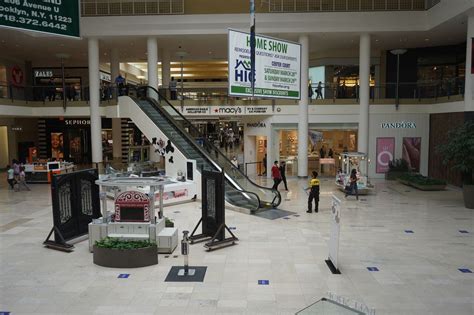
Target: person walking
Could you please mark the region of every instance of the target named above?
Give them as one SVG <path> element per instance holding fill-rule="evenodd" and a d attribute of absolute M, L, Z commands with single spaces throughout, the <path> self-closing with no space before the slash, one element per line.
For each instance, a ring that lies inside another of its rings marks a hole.
<path fill-rule="evenodd" d="M 14 172 L 13 168 L 9 165 L 7 165 L 7 181 L 10 186 L 11 189 L 14 189 L 15 180 L 14 177 Z"/>
<path fill-rule="evenodd" d="M 286 174 L 286 165 L 285 161 L 282 161 L 279 168 L 280 170 L 280 172 L 281 178 L 284 184 L 286 192 L 287 191 L 288 191 L 287 185 Z"/>
<path fill-rule="evenodd" d="M 118 93 L 119 96 L 124 96 L 126 93 L 125 89 L 126 81 L 120 73 L 119 74 L 115 79 L 115 83 Z"/>
<path fill-rule="evenodd" d="M 17 190 L 15 191 L 19 191 L 23 188 L 24 188 L 29 191 L 31 190 L 27 184 L 26 183 L 26 179 L 25 168 L 23 165 L 20 169 L 19 182 L 18 180 Z"/>
<path fill-rule="evenodd" d="M 282 179 L 280 171 L 278 164 L 278 161 L 274 161 L 274 165 L 273 165 L 271 170 L 273 181 L 274 179 L 274 184 L 271 189 L 278 190 L 278 186 L 280 183 Z"/>
<path fill-rule="evenodd" d="M 319 98 L 323 99 L 322 92 L 322 83 L 320 80 L 319 82 L 316 89 L 316 99 L 320 99 Z"/>
<path fill-rule="evenodd" d="M 14 173 L 14 179 L 15 181 L 19 181 L 20 171 L 20 162 L 19 162 L 15 159 L 13 159 L 12 162 Z"/>
<path fill-rule="evenodd" d="M 265 154 L 262 161 L 263 167 L 262 175 L 266 175 L 267 173 L 267 155 L 265 152 Z"/>
<path fill-rule="evenodd" d="M 350 176 L 350 184 L 348 189 L 345 194 L 345 198 L 346 197 L 350 194 L 351 194 L 355 193 L 357 201 L 358 199 L 358 188 L 357 183 L 358 179 L 357 176 L 357 171 L 356 169 L 352 169 Z"/>
<path fill-rule="evenodd" d="M 309 182 L 309 187 L 305 190 L 310 190 L 308 198 L 308 208 L 306 212 L 308 213 L 312 213 L 312 202 L 314 199 L 315 203 L 315 208 L 314 212 L 317 213 L 319 210 L 319 204 L 320 186 L 320 182 L 318 178 L 318 173 L 315 171 L 312 172 L 312 177 Z"/>
<path fill-rule="evenodd" d="M 171 77 L 171 81 L 169 83 L 170 96 L 171 100 L 177 100 L 177 82 L 174 77 Z"/>
<path fill-rule="evenodd" d="M 312 86 L 311 81 L 309 81 L 308 86 L 308 97 L 311 104 L 312 101 L 313 94 L 313 90 Z"/>

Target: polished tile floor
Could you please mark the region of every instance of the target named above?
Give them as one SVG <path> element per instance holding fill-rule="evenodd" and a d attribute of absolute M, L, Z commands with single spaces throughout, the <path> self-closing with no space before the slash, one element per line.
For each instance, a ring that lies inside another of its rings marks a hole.
<path fill-rule="evenodd" d="M 43 248 L 42 244 L 52 225 L 50 192 L 47 185 L 31 185 L 32 191 L 18 193 L 7 189 L 5 180 L 1 177 L 0 190 L 0 312 L 15 314 L 292 314 L 325 296 L 330 292 L 374 308 L 377 314 L 474 314 L 474 273 L 462 272 L 458 269 L 474 269 L 474 211 L 463 207 L 461 192 L 453 189 L 441 192 L 420 192 L 393 182 L 377 181 L 377 195 L 362 197 L 358 202 L 353 197 L 343 200 L 341 221 L 340 264 L 341 275 L 332 275 L 326 265 L 330 227 L 330 200 L 332 192 L 343 199 L 342 193 L 336 192 L 331 180 L 322 180 L 320 214 L 306 214 L 305 180 L 289 179 L 290 192 L 282 192 L 284 200 L 279 208 L 298 213 L 287 218 L 271 220 L 231 211 L 226 211 L 226 221 L 240 239 L 239 245 L 207 253 L 200 243 L 191 247 L 190 264 L 209 267 L 203 283 L 172 283 L 163 281 L 172 266 L 184 263 L 178 247 L 174 254 L 179 257 L 159 255 L 159 265 L 136 269 L 109 269 L 93 265 L 87 241 L 78 243 L 74 252 L 69 254 Z M 200 203 L 196 202 L 165 208 L 165 215 L 173 219 L 180 230 L 192 230 L 200 216 Z M 117 278 L 120 273 L 130 274 L 128 279 Z M 269 285 L 259 285 L 258 280 L 269 280 Z M 259 178 L 260 183 L 270 185 L 265 179 Z M 367 267 L 375 267 L 380 271 L 369 271 Z"/>

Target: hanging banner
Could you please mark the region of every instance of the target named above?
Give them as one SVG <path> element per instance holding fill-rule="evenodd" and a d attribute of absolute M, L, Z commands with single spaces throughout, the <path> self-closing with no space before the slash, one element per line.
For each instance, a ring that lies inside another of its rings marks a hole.
<path fill-rule="evenodd" d="M 341 201 L 333 193 L 331 200 L 331 227 L 329 245 L 329 259 L 328 263 L 330 262 L 334 273 L 339 273 L 338 262 L 339 241 L 340 235 L 340 228 L 341 206 Z"/>
<path fill-rule="evenodd" d="M 319 131 L 309 130 L 308 132 L 311 143 L 313 146 L 317 144 L 318 142 L 323 140 L 323 133 Z"/>
<path fill-rule="evenodd" d="M 233 30 L 229 30 L 228 36 L 229 50 L 228 64 L 229 78 L 229 95 L 236 96 L 250 96 L 254 95 L 258 97 L 273 98 L 300 99 L 300 94 L 301 84 L 300 80 L 301 64 L 301 44 L 290 42 L 260 35 L 255 35 L 255 70 L 252 74 L 251 67 L 251 59 L 250 34 L 243 32 Z M 252 80 L 254 80 L 254 91 L 252 91 Z"/>
<path fill-rule="evenodd" d="M 75 37 L 80 37 L 79 26 L 79 0 L 51 0 L 47 1 L 17 0 L 5 0 L 0 2 L 0 26 L 18 29 L 23 29 L 40 32 Z"/>
<path fill-rule="evenodd" d="M 376 173 L 386 173 L 389 169 L 389 162 L 393 160 L 394 158 L 395 138 L 388 138 L 380 137 L 376 139 Z"/>

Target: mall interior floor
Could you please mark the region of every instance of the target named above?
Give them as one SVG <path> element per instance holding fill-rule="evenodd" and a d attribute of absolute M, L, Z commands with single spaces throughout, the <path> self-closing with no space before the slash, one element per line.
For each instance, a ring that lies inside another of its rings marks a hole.
<path fill-rule="evenodd" d="M 190 265 L 209 267 L 203 283 L 172 283 L 163 281 L 171 267 L 184 263 L 179 248 L 168 258 L 159 254 L 159 265 L 137 269 L 110 269 L 93 265 L 87 241 L 78 243 L 74 252 L 68 254 L 44 248 L 42 244 L 52 225 L 50 192 L 48 185 L 31 185 L 32 191 L 18 193 L 7 189 L 3 176 L 0 183 L 0 311 L 17 314 L 292 314 L 325 296 L 330 292 L 365 304 L 380 314 L 474 314 L 474 273 L 463 273 L 459 269 L 474 269 L 474 212 L 463 207 L 461 192 L 455 189 L 438 192 L 421 192 L 394 182 L 376 181 L 377 194 L 360 198 L 358 202 L 352 197 L 344 199 L 342 192 L 335 191 L 332 180 L 322 180 L 320 213 L 306 214 L 306 194 L 302 189 L 306 181 L 289 179 L 290 192 L 282 192 L 283 200 L 280 209 L 296 212 L 287 219 L 270 220 L 227 210 L 226 221 L 240 239 L 238 245 L 207 253 L 201 244 L 192 245 L 190 251 Z M 343 199 L 341 223 L 340 254 L 340 275 L 333 275 L 326 266 L 331 219 L 330 204 L 332 192 Z M 183 230 L 192 230 L 200 215 L 200 201 L 177 206 L 165 207 L 164 214 L 174 220 L 179 230 L 180 239 Z M 258 181 L 269 186 L 272 181 L 259 177 Z M 127 279 L 117 278 L 120 273 L 131 274 Z M 269 280 L 269 285 L 259 285 L 258 280 Z M 369 271 L 367 267 L 377 267 L 379 271 Z"/>

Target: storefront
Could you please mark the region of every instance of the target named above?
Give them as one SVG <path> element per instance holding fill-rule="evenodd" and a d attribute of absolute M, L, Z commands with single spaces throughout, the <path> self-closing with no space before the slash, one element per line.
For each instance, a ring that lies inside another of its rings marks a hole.
<path fill-rule="evenodd" d="M 90 119 L 86 117 L 77 117 L 79 118 L 56 119 L 44 119 L 39 120 L 39 124 L 40 128 L 38 138 L 39 136 L 40 157 L 53 160 L 63 160 L 72 162 L 75 164 L 86 164 L 91 163 L 91 142 Z M 111 119 L 106 118 L 102 118 L 102 134 L 103 156 L 104 160 L 112 158 L 112 132 Z"/>
<path fill-rule="evenodd" d="M 407 161 L 411 170 L 426 176 L 428 175 L 429 139 L 430 127 L 429 114 L 392 114 L 388 115 L 382 114 L 371 114 L 370 118 L 369 155 L 369 177 L 374 178 L 384 178 L 385 174 L 389 167 L 389 161 L 402 158 Z"/>
<path fill-rule="evenodd" d="M 64 68 L 64 79 L 65 93 L 63 94 L 63 89 L 62 72 L 61 68 L 55 67 L 51 67 L 49 68 L 33 68 L 33 83 L 34 87 L 33 92 L 33 99 L 38 101 L 49 100 L 62 100 L 64 95 L 68 101 L 73 101 L 84 100 L 86 91 L 84 90 L 86 85 L 84 82 L 87 81 L 88 72 L 86 68 L 79 67 L 75 68 Z"/>

